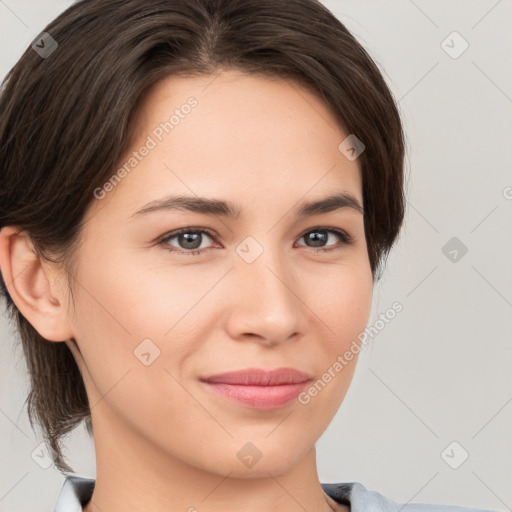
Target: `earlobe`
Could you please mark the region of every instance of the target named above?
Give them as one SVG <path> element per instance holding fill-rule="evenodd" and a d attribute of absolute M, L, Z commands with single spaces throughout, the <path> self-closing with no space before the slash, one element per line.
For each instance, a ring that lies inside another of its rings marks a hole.
<path fill-rule="evenodd" d="M 38 256 L 27 233 L 14 226 L 6 226 L 0 230 L 0 268 L 7 289 L 12 299 L 21 313 L 39 333 L 44 338 L 49 341 L 65 341 L 73 337 L 73 333 L 69 325 L 64 297 L 57 283 L 57 271 L 43 265 Z"/>

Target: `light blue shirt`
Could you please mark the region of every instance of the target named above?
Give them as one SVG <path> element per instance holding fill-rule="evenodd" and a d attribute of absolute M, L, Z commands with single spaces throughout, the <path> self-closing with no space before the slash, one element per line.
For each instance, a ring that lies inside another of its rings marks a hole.
<path fill-rule="evenodd" d="M 494 512 L 489 510 L 454 506 L 416 503 L 400 504 L 394 502 L 375 491 L 368 491 L 361 483 L 353 482 L 351 483 L 321 484 L 325 492 L 338 503 L 349 505 L 351 512 Z M 85 505 L 90 501 L 94 488 L 95 480 L 79 477 L 67 477 L 64 483 L 57 503 L 54 512 L 82 512 Z"/>

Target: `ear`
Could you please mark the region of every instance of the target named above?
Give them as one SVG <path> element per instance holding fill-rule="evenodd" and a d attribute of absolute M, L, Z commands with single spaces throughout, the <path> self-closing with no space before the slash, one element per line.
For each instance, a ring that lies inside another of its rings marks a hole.
<path fill-rule="evenodd" d="M 59 286 L 62 271 L 49 266 L 46 262 L 42 262 L 35 251 L 27 232 L 15 226 L 5 226 L 0 231 L 0 269 L 7 289 L 13 301 L 21 313 L 43 338 L 49 341 L 66 341 L 74 336 L 70 326 L 66 308 L 68 291 L 67 287 Z"/>

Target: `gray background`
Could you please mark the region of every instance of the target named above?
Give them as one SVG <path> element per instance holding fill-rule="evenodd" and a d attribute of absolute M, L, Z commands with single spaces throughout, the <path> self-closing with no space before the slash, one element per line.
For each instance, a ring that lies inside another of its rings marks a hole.
<path fill-rule="evenodd" d="M 354 381 L 336 417 L 317 444 L 320 481 L 325 482 L 358 481 L 398 502 L 430 502 L 487 508 L 499 511 L 512 510 L 512 344 L 512 221 L 511 137 L 512 133 L 512 1 L 324 0 L 376 60 L 400 104 L 408 139 L 408 209 L 401 239 L 391 255 L 383 279 L 376 285 L 370 325 L 398 299 L 405 309 L 385 326 L 361 354 Z M 42 469 L 30 456 L 42 440 L 31 429 L 23 405 L 27 392 L 26 369 L 14 342 L 13 329 L 2 314 L 0 325 L 0 511 L 52 511 L 65 478 L 55 468 Z M 0 0 L 0 73 L 2 77 L 50 20 L 72 3 L 68 1 Z M 79 476 L 95 477 L 94 445 L 81 426 L 67 438 L 71 465 Z M 469 249 L 454 262 L 441 249 L 454 236 Z M 456 30 L 470 47 L 457 58 L 453 58 L 463 42 L 450 34 Z M 465 450 L 470 457 L 456 469 L 452 468 L 461 462 Z M 444 451 L 453 440 L 458 443 L 453 450 Z"/>

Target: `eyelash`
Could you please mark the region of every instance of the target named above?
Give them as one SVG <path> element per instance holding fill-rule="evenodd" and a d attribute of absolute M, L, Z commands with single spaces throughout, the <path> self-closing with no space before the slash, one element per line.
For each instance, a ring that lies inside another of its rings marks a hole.
<path fill-rule="evenodd" d="M 180 250 L 175 248 L 171 248 L 168 246 L 168 242 L 183 233 L 206 234 L 215 242 L 215 236 L 211 231 L 201 228 L 183 228 L 167 234 L 159 240 L 158 245 L 165 246 L 164 248 L 170 252 L 187 255 L 188 256 L 198 256 L 210 248 L 204 249 Z M 323 231 L 337 235 L 342 240 L 341 244 L 326 248 L 322 248 L 306 247 L 317 253 L 323 253 L 341 249 L 344 245 L 349 245 L 353 243 L 353 238 L 346 232 L 336 229 L 324 227 L 317 227 L 307 231 L 298 238 L 302 238 L 309 233 L 317 231 Z"/>

